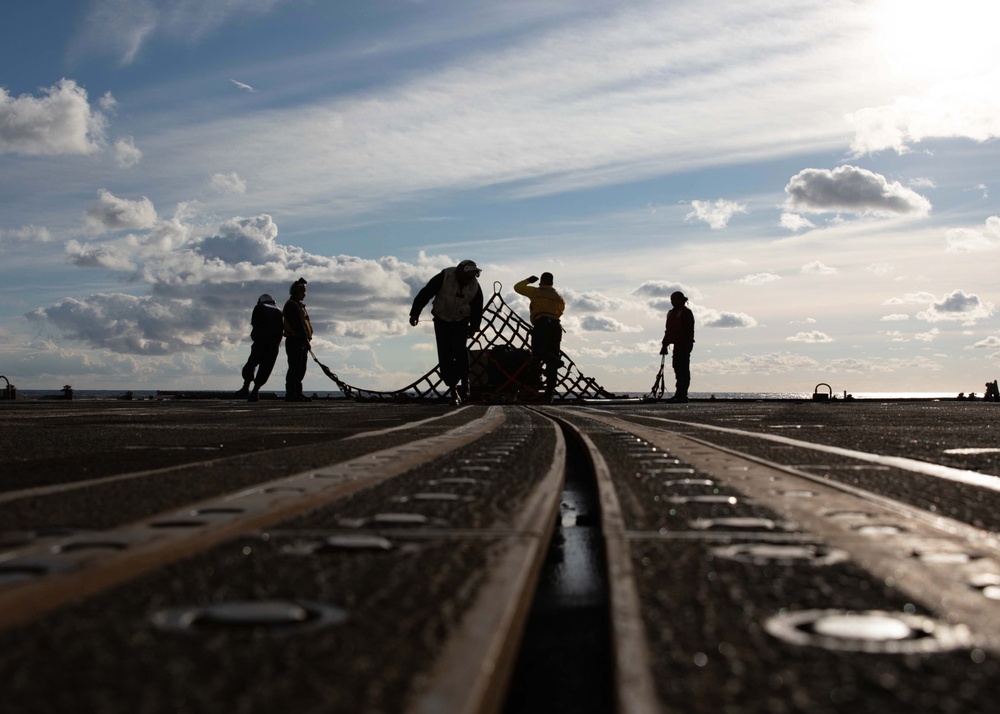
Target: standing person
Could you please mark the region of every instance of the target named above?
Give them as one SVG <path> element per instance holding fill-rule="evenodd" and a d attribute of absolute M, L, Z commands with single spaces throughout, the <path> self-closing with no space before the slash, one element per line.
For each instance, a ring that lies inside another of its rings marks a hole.
<path fill-rule="evenodd" d="M 548 272 L 543 272 L 540 279 L 533 275 L 515 284 L 513 288 L 516 292 L 529 298 L 532 329 L 531 348 L 534 360 L 544 364 L 545 384 L 543 401 L 551 403 L 557 379 L 557 372 L 562 363 L 560 358 L 562 330 L 560 320 L 565 308 L 565 302 L 553 286 L 553 275 Z M 538 288 L 530 285 L 539 280 Z"/>
<path fill-rule="evenodd" d="M 688 299 L 681 291 L 675 291 L 670 298 L 673 308 L 667 312 L 665 331 L 660 354 L 665 355 L 669 353 L 668 346 L 673 344 L 674 348 L 672 362 L 676 380 L 676 390 L 674 395 L 664 401 L 676 403 L 688 403 L 688 391 L 691 379 L 690 368 L 690 356 L 693 349 L 695 320 L 692 312 L 686 305 Z"/>
<path fill-rule="evenodd" d="M 259 389 L 267 382 L 277 358 L 283 333 L 283 314 L 269 294 L 261 294 L 253 310 L 251 318 L 251 336 L 252 344 L 250 356 L 242 370 L 243 386 L 237 393 L 237 397 L 246 398 L 252 402 L 257 402 Z M 251 381 L 254 385 L 253 390 L 249 389 Z M 256 368 L 256 378 L 254 374 Z"/>
<path fill-rule="evenodd" d="M 288 370 L 286 376 L 285 397 L 286 401 L 312 401 L 302 392 L 302 382 L 306 372 L 310 343 L 313 333 L 309 316 L 304 303 L 307 282 L 304 278 L 300 278 L 290 286 L 290 297 L 286 302 L 282 311 Z"/>
<path fill-rule="evenodd" d="M 432 313 L 439 363 L 443 380 L 449 389 L 450 404 L 459 405 L 463 398 L 468 398 L 468 386 L 469 360 L 467 340 L 473 338 L 479 330 L 483 312 L 483 295 L 477 279 L 482 272 L 473 260 L 463 260 L 457 266 L 444 269 L 429 281 L 417 294 L 410 309 L 409 320 L 412 327 L 418 324 L 420 314 L 429 301 L 433 299 Z"/>

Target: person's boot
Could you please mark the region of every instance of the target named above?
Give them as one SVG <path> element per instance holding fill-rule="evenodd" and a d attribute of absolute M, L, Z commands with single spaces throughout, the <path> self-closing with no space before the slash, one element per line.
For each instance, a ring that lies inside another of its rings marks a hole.
<path fill-rule="evenodd" d="M 258 393 L 260 388 L 255 384 L 254 389 L 248 393 L 247 400 L 249 402 L 255 402 L 259 401 L 259 397 Z"/>
<path fill-rule="evenodd" d="M 241 389 L 236 392 L 234 396 L 237 398 L 247 398 L 249 395 L 249 386 L 250 382 L 245 382 Z"/>

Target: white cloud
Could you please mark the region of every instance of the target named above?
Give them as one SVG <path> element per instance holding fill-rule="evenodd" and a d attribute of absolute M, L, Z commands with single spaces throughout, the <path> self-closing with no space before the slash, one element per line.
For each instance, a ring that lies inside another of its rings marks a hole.
<path fill-rule="evenodd" d="M 625 303 L 620 299 L 611 297 L 597 291 L 580 292 L 566 288 L 559 291 L 567 303 L 567 310 L 577 312 L 589 312 L 593 313 L 614 311 L 620 309 Z"/>
<path fill-rule="evenodd" d="M 972 348 L 1000 349 L 1000 337 L 996 336 L 990 336 L 972 345 Z"/>
<path fill-rule="evenodd" d="M 642 327 L 637 327 L 629 326 L 613 318 L 605 316 L 587 315 L 579 320 L 580 327 L 583 331 L 592 332 L 638 332 L 642 331 Z"/>
<path fill-rule="evenodd" d="M 830 275 L 837 274 L 838 270 L 834 267 L 828 266 L 817 260 L 803 265 L 800 270 L 800 273 L 806 275 Z"/>
<path fill-rule="evenodd" d="M 985 141 L 1000 135 L 1000 70 L 995 70 L 988 74 L 964 79 L 953 79 L 935 86 L 922 95 L 900 97 L 890 104 L 865 108 L 848 115 L 847 119 L 855 127 L 855 136 L 850 148 L 856 156 L 891 149 L 899 153 L 906 153 L 912 144 L 930 138 L 967 138 L 978 141 Z"/>
<path fill-rule="evenodd" d="M 156 222 L 157 218 L 155 209 L 151 201 L 147 197 L 134 201 L 115 196 L 105 189 L 100 189 L 98 201 L 87 209 L 85 215 L 85 222 L 89 231 L 96 233 L 126 229 L 144 229 L 151 228 Z"/>
<path fill-rule="evenodd" d="M 40 97 L 25 95 L 15 98 L 0 86 L 0 153 L 16 153 L 28 155 L 87 155 L 99 151 L 104 144 L 107 119 L 104 114 L 91 108 L 86 91 L 72 80 L 64 79 L 43 91 Z"/>
<path fill-rule="evenodd" d="M 138 164 L 142 157 L 142 151 L 136 146 L 132 137 L 125 137 L 116 141 L 113 148 L 114 159 L 117 165 L 123 168 L 130 168 Z"/>
<path fill-rule="evenodd" d="M 693 210 L 686 215 L 685 220 L 697 219 L 706 223 L 714 230 L 724 229 L 734 214 L 747 212 L 747 205 L 723 199 L 712 201 L 705 201 L 695 200 L 691 201 Z"/>
<path fill-rule="evenodd" d="M 229 173 L 214 173 L 211 175 L 210 184 L 213 189 L 224 194 L 242 195 L 246 193 L 247 187 L 246 182 L 234 171 Z"/>
<path fill-rule="evenodd" d="M 674 292 L 681 292 L 690 299 L 698 300 L 702 297 L 698 291 L 683 284 L 674 282 L 666 281 L 652 280 L 643 283 L 633 291 L 633 294 L 648 298 L 668 298 Z"/>
<path fill-rule="evenodd" d="M 928 343 L 933 341 L 933 340 L 940 335 L 940 330 L 937 328 L 933 328 L 926 332 L 922 333 L 918 333 L 913 336 L 915 340 Z"/>
<path fill-rule="evenodd" d="M 945 235 L 946 248 L 947 252 L 981 252 L 995 250 L 1000 247 L 1000 217 L 992 216 L 987 219 L 984 230 L 967 228 L 956 228 L 948 230 Z"/>
<path fill-rule="evenodd" d="M 890 298 L 882 302 L 883 305 L 893 305 L 922 304 L 932 302 L 937 298 L 934 294 L 927 292 L 919 292 L 917 293 L 909 293 L 901 297 Z"/>
<path fill-rule="evenodd" d="M 880 321 L 905 321 L 909 319 L 909 315 L 901 313 L 895 313 L 887 315 L 880 318 Z"/>
<path fill-rule="evenodd" d="M 783 212 L 781 216 L 780 223 L 782 227 L 792 231 L 797 231 L 816 227 L 813 223 L 803 216 L 796 213 Z"/>
<path fill-rule="evenodd" d="M 47 228 L 33 225 L 26 225 L 15 229 L 6 229 L 0 228 L 0 246 L 4 243 L 44 243 L 52 240 L 52 236 L 50 232 Z"/>
<path fill-rule="evenodd" d="M 752 286 L 756 286 L 768 284 L 781 280 L 781 276 L 773 273 L 766 272 L 748 275 L 733 282 L 736 282 L 734 283 Z"/>
<path fill-rule="evenodd" d="M 786 340 L 792 342 L 797 342 L 810 344 L 827 343 L 832 342 L 833 338 L 822 332 L 818 331 L 809 331 L 807 332 L 800 332 L 793 336 L 787 337 Z"/>
<path fill-rule="evenodd" d="M 988 318 L 994 314 L 994 307 L 993 303 L 982 301 L 976 294 L 967 294 L 961 290 L 955 290 L 939 301 L 932 302 L 928 309 L 917 314 L 917 318 L 923 320 L 931 322 L 944 321 L 960 321 L 967 325 L 974 324 L 976 320 Z"/>
<path fill-rule="evenodd" d="M 176 41 L 196 41 L 213 32 L 236 16 L 250 14 L 264 15 L 285 0 L 180 0 L 176 2 L 162 3 L 149 0 L 92 0 L 83 18 L 81 34 L 75 39 L 76 51 L 80 55 L 88 52 L 117 55 L 122 64 L 129 64 L 134 61 L 145 44 L 155 36 L 163 36 Z"/>
<path fill-rule="evenodd" d="M 920 188 L 929 188 L 931 189 L 936 188 L 936 184 L 934 180 L 930 178 L 924 177 L 917 177 L 909 181 L 909 185 L 914 186 Z"/>
<path fill-rule="evenodd" d="M 752 316 L 743 313 L 723 311 L 719 311 L 707 308 L 699 308 L 696 312 L 698 323 L 705 327 L 714 328 L 750 328 L 755 327 L 758 323 Z"/>
<path fill-rule="evenodd" d="M 785 188 L 787 194 L 786 207 L 792 210 L 815 213 L 832 212 L 847 212 L 863 215 L 869 214 L 878 216 L 901 215 L 924 216 L 930 212 L 931 204 L 926 198 L 897 182 L 889 182 L 884 176 L 856 166 L 844 165 L 833 170 L 821 169 L 806 169 L 793 176 Z"/>
<path fill-rule="evenodd" d="M 311 254 L 297 247 L 278 243 L 278 229 L 269 215 L 228 219 L 211 235 L 197 235 L 182 221 L 183 205 L 174 218 L 157 223 L 143 232 L 92 244 L 68 241 L 66 249 L 71 262 L 80 267 L 98 267 L 120 271 L 139 279 L 149 295 L 97 294 L 84 299 L 68 297 L 51 306 L 30 311 L 27 319 L 54 327 L 69 338 L 121 354 L 168 355 L 204 349 L 213 350 L 236 345 L 247 336 L 249 312 L 260 293 L 284 296 L 289 285 L 300 276 L 308 279 L 310 314 L 318 334 L 365 340 L 401 334 L 407 329 L 405 320 L 412 297 L 442 266 L 455 263 L 445 256 L 432 259 L 422 255 L 416 266 L 390 257 L 371 260 L 344 255 L 332 257 Z M 637 330 L 612 321 L 604 323 L 604 329 L 627 331 Z"/>

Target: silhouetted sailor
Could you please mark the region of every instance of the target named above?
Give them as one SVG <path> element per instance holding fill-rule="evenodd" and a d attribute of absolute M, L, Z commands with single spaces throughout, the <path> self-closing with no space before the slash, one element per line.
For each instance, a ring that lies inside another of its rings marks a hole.
<path fill-rule="evenodd" d="M 306 372 L 310 343 L 313 333 L 310 320 L 304 302 L 307 282 L 304 278 L 300 278 L 290 286 L 290 297 L 286 302 L 282 311 L 288 370 L 286 376 L 285 397 L 286 401 L 312 401 L 303 394 L 302 382 Z"/>
<path fill-rule="evenodd" d="M 257 401 L 260 388 L 267 382 L 277 358 L 283 333 L 283 312 L 277 307 L 274 299 L 268 294 L 262 294 L 258 299 L 251 316 L 251 336 L 252 344 L 250 356 L 242 370 L 243 386 L 237 393 L 237 397 L 246 398 L 250 401 Z M 251 382 L 254 386 L 251 392 L 250 388 Z"/>
<path fill-rule="evenodd" d="M 433 299 L 432 311 L 437 350 L 442 379 L 448 387 L 451 404 L 456 405 L 468 396 L 468 386 L 469 360 L 467 340 L 473 338 L 479 330 L 483 312 L 483 295 L 477 279 L 482 272 L 473 260 L 463 260 L 457 266 L 444 269 L 430 280 L 417 294 L 410 310 L 409 321 L 412 326 L 417 326 L 422 309 Z"/>
<path fill-rule="evenodd" d="M 557 380 L 557 373 L 562 361 L 560 357 L 562 330 L 560 320 L 565 308 L 565 302 L 553 286 L 554 279 L 551 273 L 543 272 L 540 279 L 533 275 L 515 284 L 514 291 L 530 299 L 530 319 L 532 324 L 531 339 L 531 348 L 534 359 L 544 365 L 545 382 L 544 401 L 551 402 Z M 539 281 L 539 286 L 534 288 L 531 284 Z"/>
<path fill-rule="evenodd" d="M 686 306 L 688 299 L 681 291 L 675 291 L 670 298 L 673 308 L 667 312 L 665 334 L 662 343 L 660 354 L 665 355 L 669 353 L 669 345 L 673 345 L 672 365 L 676 380 L 675 395 L 664 401 L 682 403 L 688 402 L 688 391 L 691 379 L 690 366 L 690 356 L 693 349 L 695 321 L 692 311 Z"/>

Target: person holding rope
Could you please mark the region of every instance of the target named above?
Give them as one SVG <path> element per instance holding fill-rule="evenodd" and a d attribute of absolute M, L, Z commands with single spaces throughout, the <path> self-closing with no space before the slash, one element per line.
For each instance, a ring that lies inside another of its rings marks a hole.
<path fill-rule="evenodd" d="M 681 291 L 675 291 L 669 296 L 673 308 L 667 312 L 665 330 L 660 352 L 661 356 L 669 353 L 668 347 L 672 344 L 674 348 L 672 359 L 672 365 L 676 380 L 676 390 L 673 396 L 664 401 L 671 403 L 685 403 L 689 402 L 688 393 L 691 378 L 690 365 L 690 358 L 694 343 L 695 320 L 692 312 L 686 305 L 688 299 Z"/>
<path fill-rule="evenodd" d="M 468 376 L 470 368 L 467 341 L 475 336 L 479 331 L 483 313 L 483 294 L 478 282 L 481 271 L 473 260 L 463 260 L 457 266 L 446 268 L 431 279 L 416 295 L 409 314 L 410 326 L 417 326 L 422 309 L 433 299 L 432 311 L 437 350 L 442 379 L 449 389 L 450 404 L 455 405 L 468 398 Z"/>
<path fill-rule="evenodd" d="M 515 292 L 530 298 L 530 319 L 532 324 L 531 339 L 532 354 L 536 362 L 544 364 L 545 386 L 543 401 L 551 403 L 557 379 L 557 372 L 562 363 L 560 358 L 562 330 L 560 320 L 565 308 L 564 300 L 553 286 L 554 279 L 551 273 L 543 272 L 540 279 L 533 275 L 513 285 Z M 539 286 L 534 288 L 531 284 L 539 281 Z"/>
<path fill-rule="evenodd" d="M 303 402 L 312 401 L 303 394 L 302 382 L 306 372 L 311 341 L 313 333 L 309 316 L 304 303 L 307 282 L 304 278 L 300 278 L 290 286 L 289 292 L 290 296 L 286 302 L 282 311 L 286 352 L 288 363 L 288 369 L 286 374 L 285 397 L 286 401 Z"/>

